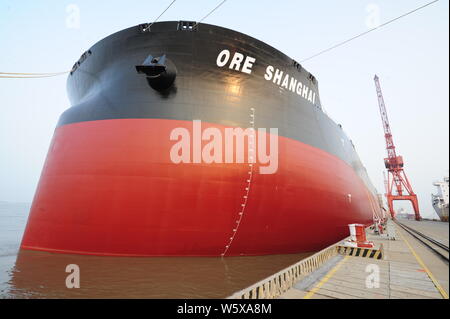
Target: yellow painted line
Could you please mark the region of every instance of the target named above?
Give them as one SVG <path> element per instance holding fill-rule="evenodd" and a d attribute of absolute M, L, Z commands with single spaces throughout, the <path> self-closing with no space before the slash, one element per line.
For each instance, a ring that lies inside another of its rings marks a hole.
<path fill-rule="evenodd" d="M 345 256 L 344 258 L 323 277 L 319 283 L 304 296 L 303 299 L 311 299 L 312 296 L 329 280 L 348 258 L 350 258 L 350 256 Z"/>
<path fill-rule="evenodd" d="M 427 267 L 425 264 L 406 239 L 401 232 L 402 231 L 398 231 L 398 232 L 407 245 L 410 250 L 418 262 L 425 271 L 444 299 L 449 299 L 449 297 L 445 290 L 442 287 L 431 272 Z"/>

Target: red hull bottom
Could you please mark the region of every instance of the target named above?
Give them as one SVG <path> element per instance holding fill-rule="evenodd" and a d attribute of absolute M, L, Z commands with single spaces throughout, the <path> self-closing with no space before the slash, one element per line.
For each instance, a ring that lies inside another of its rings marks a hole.
<path fill-rule="evenodd" d="M 48 155 L 33 203 L 21 248 L 68 253 L 126 256 L 193 256 L 248 255 L 279 254 L 316 251 L 348 235 L 348 223 L 372 223 L 372 199 L 362 181 L 350 166 L 340 159 L 321 150 L 291 139 L 279 137 L 279 162 L 276 174 L 262 175 L 258 173 L 258 164 L 255 164 L 250 190 L 239 227 L 235 230 L 248 184 L 249 164 L 175 164 L 170 161 L 170 150 L 174 143 L 168 139 L 173 128 L 182 127 L 192 130 L 192 122 L 156 119 L 119 119 L 76 123 L 57 128 Z M 223 131 L 223 126 L 203 123 L 204 127 L 217 127 Z"/>

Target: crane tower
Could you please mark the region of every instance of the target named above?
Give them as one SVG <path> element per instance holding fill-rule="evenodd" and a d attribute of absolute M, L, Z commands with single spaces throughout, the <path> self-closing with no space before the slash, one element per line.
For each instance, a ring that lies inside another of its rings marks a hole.
<path fill-rule="evenodd" d="M 378 76 L 376 74 L 374 78 L 378 99 L 379 107 L 383 125 L 385 138 L 386 142 L 387 156 L 384 160 L 385 166 L 387 170 L 386 195 L 387 200 L 390 213 L 393 218 L 396 216 L 393 208 L 393 200 L 407 200 L 411 201 L 414 211 L 416 220 L 421 220 L 419 209 L 417 196 L 414 192 L 410 183 L 404 171 L 404 162 L 402 156 L 397 156 L 390 126 L 384 101 Z"/>

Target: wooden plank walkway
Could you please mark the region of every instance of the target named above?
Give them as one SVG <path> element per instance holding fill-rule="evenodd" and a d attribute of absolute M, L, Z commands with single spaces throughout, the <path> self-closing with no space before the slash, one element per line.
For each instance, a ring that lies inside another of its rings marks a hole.
<path fill-rule="evenodd" d="M 390 227 L 396 227 L 396 240 L 390 240 L 384 237 L 368 235 L 368 239 L 374 241 L 376 245 L 383 244 L 385 257 L 381 260 L 370 258 L 343 256 L 335 261 L 333 267 L 324 275 L 318 271 L 317 279 L 311 283 L 310 277 L 306 287 L 301 281 L 297 283 L 290 289 L 279 297 L 283 299 L 321 299 L 326 298 L 349 299 L 442 299 L 445 294 L 440 287 L 424 264 L 416 254 L 410 244 L 406 241 L 398 227 L 391 224 Z M 312 273 L 313 279 L 316 273 Z"/>

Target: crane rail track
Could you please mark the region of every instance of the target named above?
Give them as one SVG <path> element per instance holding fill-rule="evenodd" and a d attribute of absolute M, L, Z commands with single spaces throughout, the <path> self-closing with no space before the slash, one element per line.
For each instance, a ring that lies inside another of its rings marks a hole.
<path fill-rule="evenodd" d="M 448 254 L 449 250 L 449 247 L 442 243 L 416 230 L 397 221 L 395 222 L 407 232 L 421 242 L 430 249 L 437 255 L 446 262 L 449 263 L 449 258 Z M 441 252 L 443 250 L 447 252 L 447 254 Z"/>

